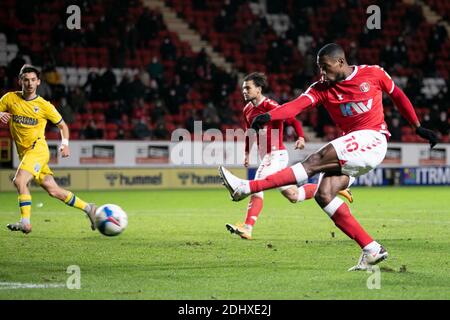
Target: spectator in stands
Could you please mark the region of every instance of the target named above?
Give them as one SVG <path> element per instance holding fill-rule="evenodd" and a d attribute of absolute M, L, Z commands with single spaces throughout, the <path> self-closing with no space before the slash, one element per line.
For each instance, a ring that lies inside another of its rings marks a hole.
<path fill-rule="evenodd" d="M 155 105 L 151 113 L 151 117 L 153 120 L 153 121 L 157 122 L 162 119 L 164 119 L 164 116 L 169 113 L 168 112 L 166 108 L 162 99 L 158 95 L 155 99 L 154 102 Z"/>
<path fill-rule="evenodd" d="M 244 53 L 250 53 L 254 52 L 259 41 L 260 33 L 259 22 L 260 21 L 257 20 L 253 21 L 247 21 L 246 25 L 240 38 L 241 51 Z"/>
<path fill-rule="evenodd" d="M 232 21 L 231 17 L 227 16 L 227 15 L 226 11 L 222 9 L 220 12 L 220 14 L 215 18 L 214 25 L 215 31 L 219 33 L 223 33 L 226 29 L 227 31 L 228 26 L 232 25 Z"/>
<path fill-rule="evenodd" d="M 117 88 L 117 82 L 116 77 L 114 73 L 111 68 L 108 68 L 101 76 L 99 81 L 101 86 L 100 90 L 101 90 L 102 97 L 101 101 L 110 101 L 114 98 L 116 97 Z"/>
<path fill-rule="evenodd" d="M 22 67 L 26 62 L 22 53 L 22 52 L 18 51 L 16 55 L 10 62 L 7 69 L 7 74 L 9 81 L 9 87 L 13 88 L 17 86 L 18 79 L 17 76 L 19 72 Z"/>
<path fill-rule="evenodd" d="M 102 139 L 103 137 L 103 130 L 99 129 L 93 119 L 90 119 L 83 130 L 81 130 L 80 137 L 82 139 Z"/>
<path fill-rule="evenodd" d="M 116 140 L 125 140 L 126 138 L 126 134 L 124 129 L 123 128 L 119 128 L 117 133 Z"/>
<path fill-rule="evenodd" d="M 392 53 L 391 55 L 392 61 L 389 61 L 389 64 L 396 65 L 400 65 L 404 67 L 409 63 L 406 46 L 403 37 L 398 37 L 397 39 L 394 43 L 392 47 Z"/>
<path fill-rule="evenodd" d="M 177 58 L 177 50 L 175 46 L 169 37 L 166 37 L 163 42 L 160 48 L 160 53 L 163 60 L 170 60 L 175 61 Z"/>
<path fill-rule="evenodd" d="M 149 88 L 150 88 L 151 84 L 151 79 L 149 74 L 145 69 L 141 68 L 139 71 L 138 75 L 139 79 L 144 86 L 144 87 Z"/>
<path fill-rule="evenodd" d="M 122 116 L 123 110 L 121 110 L 120 102 L 117 100 L 113 100 L 108 107 L 105 112 L 105 118 L 107 123 L 114 123 L 119 124 Z"/>
<path fill-rule="evenodd" d="M 146 89 L 145 87 L 141 81 L 138 74 L 136 74 L 133 80 L 130 84 L 129 88 L 130 90 L 130 94 L 132 101 L 134 101 L 142 99 L 146 96 Z"/>
<path fill-rule="evenodd" d="M 217 109 L 213 103 L 212 102 L 208 102 L 205 107 L 202 111 L 202 117 L 203 119 L 210 118 L 214 118 L 218 117 L 218 113 Z"/>
<path fill-rule="evenodd" d="M 158 57 L 154 56 L 156 57 L 153 57 L 151 63 L 147 66 L 147 70 L 150 75 L 151 78 L 156 80 L 160 86 L 162 83 L 164 71 L 164 67 L 159 61 Z"/>
<path fill-rule="evenodd" d="M 166 140 L 170 138 L 170 136 L 169 132 L 166 127 L 166 122 L 163 120 L 165 119 L 159 119 L 156 123 L 155 127 L 153 131 L 153 135 L 154 139 L 159 140 Z"/>
<path fill-rule="evenodd" d="M 52 98 L 58 100 L 65 96 L 65 87 L 62 82 L 62 77 L 60 73 L 59 73 L 54 65 L 49 64 L 44 67 L 44 69 L 42 73 L 42 79 L 51 87 L 52 93 Z"/>
<path fill-rule="evenodd" d="M 131 105 L 134 98 L 133 95 L 131 87 L 131 75 L 128 73 L 124 73 L 124 74 L 120 83 L 118 87 L 118 99 L 119 99 L 123 100 L 125 104 Z"/>
<path fill-rule="evenodd" d="M 313 53 L 315 49 L 314 47 L 310 47 L 307 51 L 305 56 L 304 59 L 304 76 L 310 79 L 315 75 L 316 61 L 315 54 Z"/>
<path fill-rule="evenodd" d="M 139 120 L 134 124 L 133 129 L 133 137 L 140 140 L 148 140 L 150 139 L 152 134 L 149 127 L 147 121 L 147 117 L 143 116 L 139 118 Z"/>
<path fill-rule="evenodd" d="M 85 108 L 87 101 L 85 93 L 81 88 L 77 86 L 70 93 L 68 98 L 68 102 L 71 106 L 72 108 L 75 113 L 86 113 L 86 108 Z M 42 85 L 42 80 L 41 83 Z"/>
<path fill-rule="evenodd" d="M 37 89 L 36 93 L 40 96 L 47 100 L 51 100 L 52 98 L 52 90 L 49 84 L 43 79 L 41 79 L 41 83 Z"/>
<path fill-rule="evenodd" d="M 7 72 L 7 68 L 4 66 L 0 66 L 0 95 L 2 95 L 7 92 L 6 91 L 6 90 L 9 86 Z M 2 91 L 5 90 L 5 92 Z M 42 86 L 42 81 L 41 84 Z"/>
<path fill-rule="evenodd" d="M 201 121 L 202 119 L 197 115 L 197 111 L 194 109 L 190 109 L 189 112 L 188 116 L 186 119 L 185 123 L 185 127 L 189 132 L 194 133 L 195 125 L 194 121 Z"/>
<path fill-rule="evenodd" d="M 157 33 L 160 31 L 161 27 L 156 14 L 150 12 L 149 8 L 145 8 L 143 12 L 139 18 L 137 23 L 137 27 L 140 39 L 140 46 L 145 47 L 148 41 L 156 37 Z"/>
<path fill-rule="evenodd" d="M 128 23 L 125 28 L 125 42 L 127 51 L 129 52 L 132 58 L 136 58 L 136 50 L 138 45 L 139 39 L 139 35 L 138 30 L 135 25 L 134 23 Z"/>
<path fill-rule="evenodd" d="M 203 119 L 203 130 L 213 129 L 220 129 L 221 125 L 221 122 L 217 114 L 212 116 L 208 116 L 204 118 Z"/>
<path fill-rule="evenodd" d="M 66 98 L 64 97 L 54 105 L 58 106 L 57 107 L 57 109 L 61 115 L 65 122 L 69 124 L 74 123 L 75 119 L 75 116 L 71 106 L 68 103 Z M 42 86 L 42 81 L 41 84 Z"/>
<path fill-rule="evenodd" d="M 438 52 L 440 49 L 443 43 L 445 43 L 445 40 L 448 39 L 448 35 L 447 30 L 445 26 L 445 20 L 441 19 L 432 27 L 431 36 L 429 37 L 428 46 L 428 50 L 432 52 Z"/>
<path fill-rule="evenodd" d="M 83 85 L 82 89 L 86 91 L 88 94 L 89 100 L 94 101 L 100 101 L 102 100 L 101 81 L 101 80 L 97 72 L 90 72 L 87 79 L 86 83 Z"/>
<path fill-rule="evenodd" d="M 267 56 L 266 58 L 268 63 L 268 67 L 271 72 L 278 73 L 280 70 L 280 64 L 283 58 L 281 53 L 280 50 L 278 41 L 273 41 L 270 46 L 270 47 L 267 52 Z"/>

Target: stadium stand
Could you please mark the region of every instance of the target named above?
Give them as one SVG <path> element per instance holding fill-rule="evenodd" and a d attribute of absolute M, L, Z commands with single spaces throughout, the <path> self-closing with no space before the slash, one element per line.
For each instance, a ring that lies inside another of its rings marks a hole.
<path fill-rule="evenodd" d="M 26 3 L 27 10 L 22 10 L 26 2 L 5 0 L 0 3 L 0 69 L 1 93 L 17 88 L 17 70 L 27 61 L 42 67 L 43 73 L 40 94 L 52 101 L 70 125 L 72 139 L 169 139 L 171 131 L 178 127 L 192 128 L 193 120 L 204 120 L 206 127 L 217 127 L 223 130 L 240 126 L 240 112 L 243 105 L 237 74 L 227 72 L 213 64 L 204 51 L 195 54 L 188 42 L 182 41 L 177 33 L 169 31 L 160 11 L 145 7 L 141 1 L 47 1 L 37 0 Z M 449 73 L 450 69 L 448 23 L 450 4 L 444 0 L 427 0 L 427 5 L 441 15 L 441 20 L 431 24 L 425 17 L 421 6 L 408 4 L 402 1 L 378 1 L 382 14 L 382 30 L 369 30 L 365 27 L 367 18 L 366 8 L 374 1 L 356 1 L 320 0 L 299 2 L 294 0 L 270 1 L 166 0 L 165 4 L 186 22 L 242 73 L 262 71 L 269 75 L 270 96 L 280 102 L 288 101 L 299 94 L 316 78 L 315 53 L 320 46 L 329 41 L 339 42 L 346 50 L 351 64 L 379 64 L 388 71 L 411 99 L 419 115 L 429 127 L 439 131 L 443 142 L 449 142 Z M 339 133 L 324 111 L 319 108 L 298 116 L 317 138 L 333 140 Z M 421 141 L 403 121 L 387 98 L 385 104 L 387 121 L 393 134 L 393 141 L 414 142 Z M 70 30 L 65 27 L 65 8 L 70 4 L 78 4 L 82 11 L 82 30 Z M 6 128 L 0 126 L 0 136 L 8 136 Z M 47 138 L 55 134 L 50 127 Z"/>

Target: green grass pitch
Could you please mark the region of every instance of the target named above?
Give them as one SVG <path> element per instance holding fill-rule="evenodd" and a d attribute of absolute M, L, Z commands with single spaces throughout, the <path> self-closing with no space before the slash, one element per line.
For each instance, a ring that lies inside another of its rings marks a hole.
<path fill-rule="evenodd" d="M 369 289 L 367 283 L 375 273 L 346 271 L 355 264 L 360 254 L 360 248 L 336 228 L 330 219 L 318 207 L 314 201 L 292 205 L 274 190 L 266 193 L 265 206 L 255 227 L 252 241 L 243 240 L 226 232 L 225 224 L 243 220 L 247 202 L 231 203 L 225 189 L 200 191 L 177 190 L 173 191 L 77 192 L 81 198 L 101 204 L 116 203 L 128 212 L 129 222 L 127 230 L 118 237 L 106 237 L 90 230 L 88 221 L 80 211 L 70 208 L 41 192 L 33 194 L 32 233 L 28 235 L 8 231 L 4 225 L 18 220 L 16 195 L 12 193 L 0 193 L 0 299 L 262 299 L 450 299 L 450 196 L 448 187 L 397 188 L 353 188 L 355 201 L 351 206 L 354 214 L 368 232 L 388 249 L 391 257 L 380 265 L 379 289 Z M 79 266 L 81 288 L 69 290 L 65 285 L 70 274 L 66 272 L 69 265 Z"/>

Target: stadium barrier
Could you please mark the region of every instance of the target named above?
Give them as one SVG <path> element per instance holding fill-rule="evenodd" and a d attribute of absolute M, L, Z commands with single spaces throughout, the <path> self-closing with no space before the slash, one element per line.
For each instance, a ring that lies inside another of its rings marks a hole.
<path fill-rule="evenodd" d="M 71 157 L 63 159 L 58 154 L 59 141 L 49 141 L 50 157 L 50 168 L 57 168 L 171 168 L 196 167 L 215 168 L 219 165 L 234 168 L 242 167 L 244 156 L 244 142 L 206 142 L 180 143 L 164 141 L 99 141 L 70 141 Z M 419 144 L 389 143 L 386 158 L 380 167 L 393 168 L 429 166 L 450 166 L 450 144 L 440 144 L 430 151 L 429 144 Z M 324 143 L 307 143 L 304 150 L 294 150 L 294 143 L 286 143 L 291 163 L 301 161 L 308 155 L 322 147 Z M 258 167 L 258 162 L 255 147 L 251 153 L 250 162 L 252 167 Z M 17 168 L 19 162 L 16 150 L 13 147 L 13 167 Z"/>
<path fill-rule="evenodd" d="M 129 169 L 125 168 L 123 169 L 75 169 L 71 170 L 63 169 L 54 169 L 54 177 L 58 184 L 64 188 L 71 190 L 103 190 L 172 189 L 188 188 L 193 189 L 207 189 L 215 187 L 217 188 L 221 187 L 221 181 L 216 168 L 173 168 Z M 0 170 L 0 192 L 7 191 L 16 191 L 12 182 L 15 172 L 14 170 Z M 246 169 L 237 169 L 232 171 L 240 176 L 244 177 L 248 174 Z M 31 190 L 38 190 L 41 188 L 33 181 L 31 184 Z"/>
<path fill-rule="evenodd" d="M 73 190 L 113 190 L 136 189 L 221 188 L 221 182 L 217 170 L 218 164 L 230 167 L 237 176 L 253 178 L 257 167 L 256 152 L 253 152 L 253 161 L 249 169 L 243 168 L 243 142 L 236 142 L 223 144 L 205 143 L 195 143 L 182 145 L 165 141 L 161 142 L 155 141 L 71 141 L 71 157 L 62 160 L 57 151 L 59 141 L 49 141 L 50 157 L 50 166 L 54 172 L 57 182 L 63 187 Z M 450 185 L 450 144 L 440 144 L 431 151 L 428 144 L 412 144 L 390 143 L 385 160 L 379 167 L 363 176 L 357 178 L 354 185 L 367 186 L 398 185 Z M 308 155 L 324 145 L 317 143 L 308 143 L 304 150 L 294 150 L 294 143 L 285 143 L 292 163 L 302 160 Z M 14 170 L 2 170 L 0 174 L 0 191 L 15 191 L 12 181 Z M 13 166 L 17 167 L 19 163 L 16 150 L 13 154 Z M 180 164 L 180 152 L 182 148 L 187 156 Z M 314 183 L 318 178 L 314 177 L 309 180 Z M 34 183 L 33 189 L 38 188 Z"/>

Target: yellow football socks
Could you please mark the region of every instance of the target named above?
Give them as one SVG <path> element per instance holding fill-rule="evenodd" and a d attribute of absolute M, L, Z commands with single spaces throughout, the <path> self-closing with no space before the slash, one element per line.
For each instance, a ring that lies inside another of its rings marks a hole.
<path fill-rule="evenodd" d="M 28 224 L 30 223 L 31 211 L 32 198 L 30 194 L 21 194 L 18 196 L 18 200 L 21 214 L 21 221 Z"/>
<path fill-rule="evenodd" d="M 69 192 L 68 195 L 64 201 L 67 205 L 80 209 L 86 212 L 86 211 L 89 207 L 89 206 L 86 202 L 81 199 L 77 197 L 71 192 Z"/>

